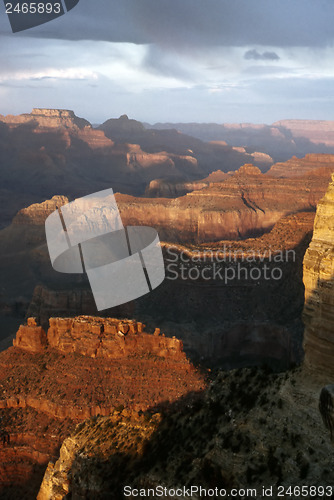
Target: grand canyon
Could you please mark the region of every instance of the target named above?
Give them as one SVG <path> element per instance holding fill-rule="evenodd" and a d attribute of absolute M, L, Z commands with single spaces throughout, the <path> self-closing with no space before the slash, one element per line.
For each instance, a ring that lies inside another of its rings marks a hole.
<path fill-rule="evenodd" d="M 95 126 L 69 110 L 35 108 L 30 114 L 0 116 L 1 181 L 0 200 L 0 349 L 0 498 L 36 498 L 40 500 L 124 498 L 123 487 L 143 488 L 192 486 L 227 489 L 255 488 L 260 499 L 262 488 L 276 486 L 271 498 L 278 498 L 277 487 L 333 487 L 334 450 L 331 439 L 333 428 L 334 274 L 334 122 L 303 120 L 282 120 L 271 125 L 233 124 L 145 124 L 122 115 Z M 166 273 L 165 281 L 149 294 L 111 309 L 97 311 L 86 274 L 58 274 L 51 266 L 45 234 L 45 221 L 50 214 L 77 198 L 112 187 L 124 226 L 151 226 L 159 232 Z"/>

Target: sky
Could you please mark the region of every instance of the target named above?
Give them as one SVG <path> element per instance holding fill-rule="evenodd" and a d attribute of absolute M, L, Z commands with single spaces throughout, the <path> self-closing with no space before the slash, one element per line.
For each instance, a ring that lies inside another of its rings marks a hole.
<path fill-rule="evenodd" d="M 29 113 L 33 107 L 73 109 L 77 115 L 97 123 L 126 114 L 131 118 L 146 122 L 235 122 L 272 123 L 278 120 L 291 118 L 333 120 L 334 113 L 334 0 L 80 0 L 77 6 L 63 16 L 43 25 L 18 33 L 12 33 L 3 2 L 0 7 L 0 114 Z"/>

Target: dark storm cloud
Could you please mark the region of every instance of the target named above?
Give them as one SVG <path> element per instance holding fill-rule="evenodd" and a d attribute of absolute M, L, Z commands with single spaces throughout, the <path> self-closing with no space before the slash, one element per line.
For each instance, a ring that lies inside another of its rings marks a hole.
<path fill-rule="evenodd" d="M 267 51 L 260 53 L 255 49 L 251 49 L 253 50 L 248 50 L 244 55 L 244 59 L 249 60 L 253 60 L 272 61 L 279 60 L 280 58 L 275 52 L 271 52 Z"/>
<path fill-rule="evenodd" d="M 16 35 L 24 37 L 28 36 L 77 40 L 97 40 L 142 43 L 153 43 L 190 50 L 196 46 L 229 45 L 239 46 L 248 45 L 289 46 L 324 46 L 333 42 L 334 37 L 333 32 L 334 4 L 333 0 L 165 0 L 81 0 L 75 9 L 52 22 Z M 10 33 L 9 23 L 4 13 L 1 24 L 2 32 Z"/>

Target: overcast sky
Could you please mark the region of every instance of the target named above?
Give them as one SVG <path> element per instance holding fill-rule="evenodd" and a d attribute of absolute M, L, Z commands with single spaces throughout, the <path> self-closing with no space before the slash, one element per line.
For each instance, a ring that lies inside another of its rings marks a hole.
<path fill-rule="evenodd" d="M 81 0 L 74 9 L 56 20 L 24 32 L 12 34 L 2 1 L 0 7 L 1 60 L 0 65 L 0 114 L 31 112 L 32 107 L 67 108 L 95 123 L 127 113 L 129 117 L 152 123 L 159 121 L 236 122 L 270 123 L 287 118 L 334 119 L 334 0 Z"/>

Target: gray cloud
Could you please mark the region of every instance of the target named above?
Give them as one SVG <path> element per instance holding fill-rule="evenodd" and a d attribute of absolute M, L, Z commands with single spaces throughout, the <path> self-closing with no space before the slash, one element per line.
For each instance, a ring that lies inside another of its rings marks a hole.
<path fill-rule="evenodd" d="M 287 117 L 311 117 L 328 118 L 334 114 L 333 87 L 333 58 L 334 32 L 332 25 L 334 14 L 334 0 L 214 0 L 80 0 L 77 7 L 57 20 L 24 32 L 13 35 L 3 8 L 0 17 L 0 34 L 2 51 L 0 55 L 0 96 L 2 104 L 1 113 L 29 112 L 32 107 L 54 107 L 75 109 L 78 114 L 96 122 L 126 113 L 132 117 L 146 121 L 263 121 L 270 122 Z M 123 42 L 117 44 L 99 42 Z"/>
<path fill-rule="evenodd" d="M 154 43 L 165 46 L 191 49 L 197 46 L 230 45 L 236 46 L 255 45 L 288 47 L 293 46 L 325 46 L 334 42 L 334 32 L 332 28 L 332 20 L 334 16 L 334 2 L 330 0 L 278 0 L 205 0 L 130 0 L 100 0 L 96 3 L 89 0 L 81 0 L 75 9 L 63 16 L 49 23 L 15 35 L 21 37 L 56 38 L 74 40 L 97 40 L 140 43 Z M 4 14 L 0 21 L 0 33 L 10 33 L 9 21 Z"/>
<path fill-rule="evenodd" d="M 253 50 L 248 50 L 244 55 L 244 59 L 249 60 L 253 60 L 272 61 L 276 61 L 280 59 L 280 57 L 274 52 L 266 51 L 262 53 L 260 53 L 255 49 L 251 49 Z"/>

